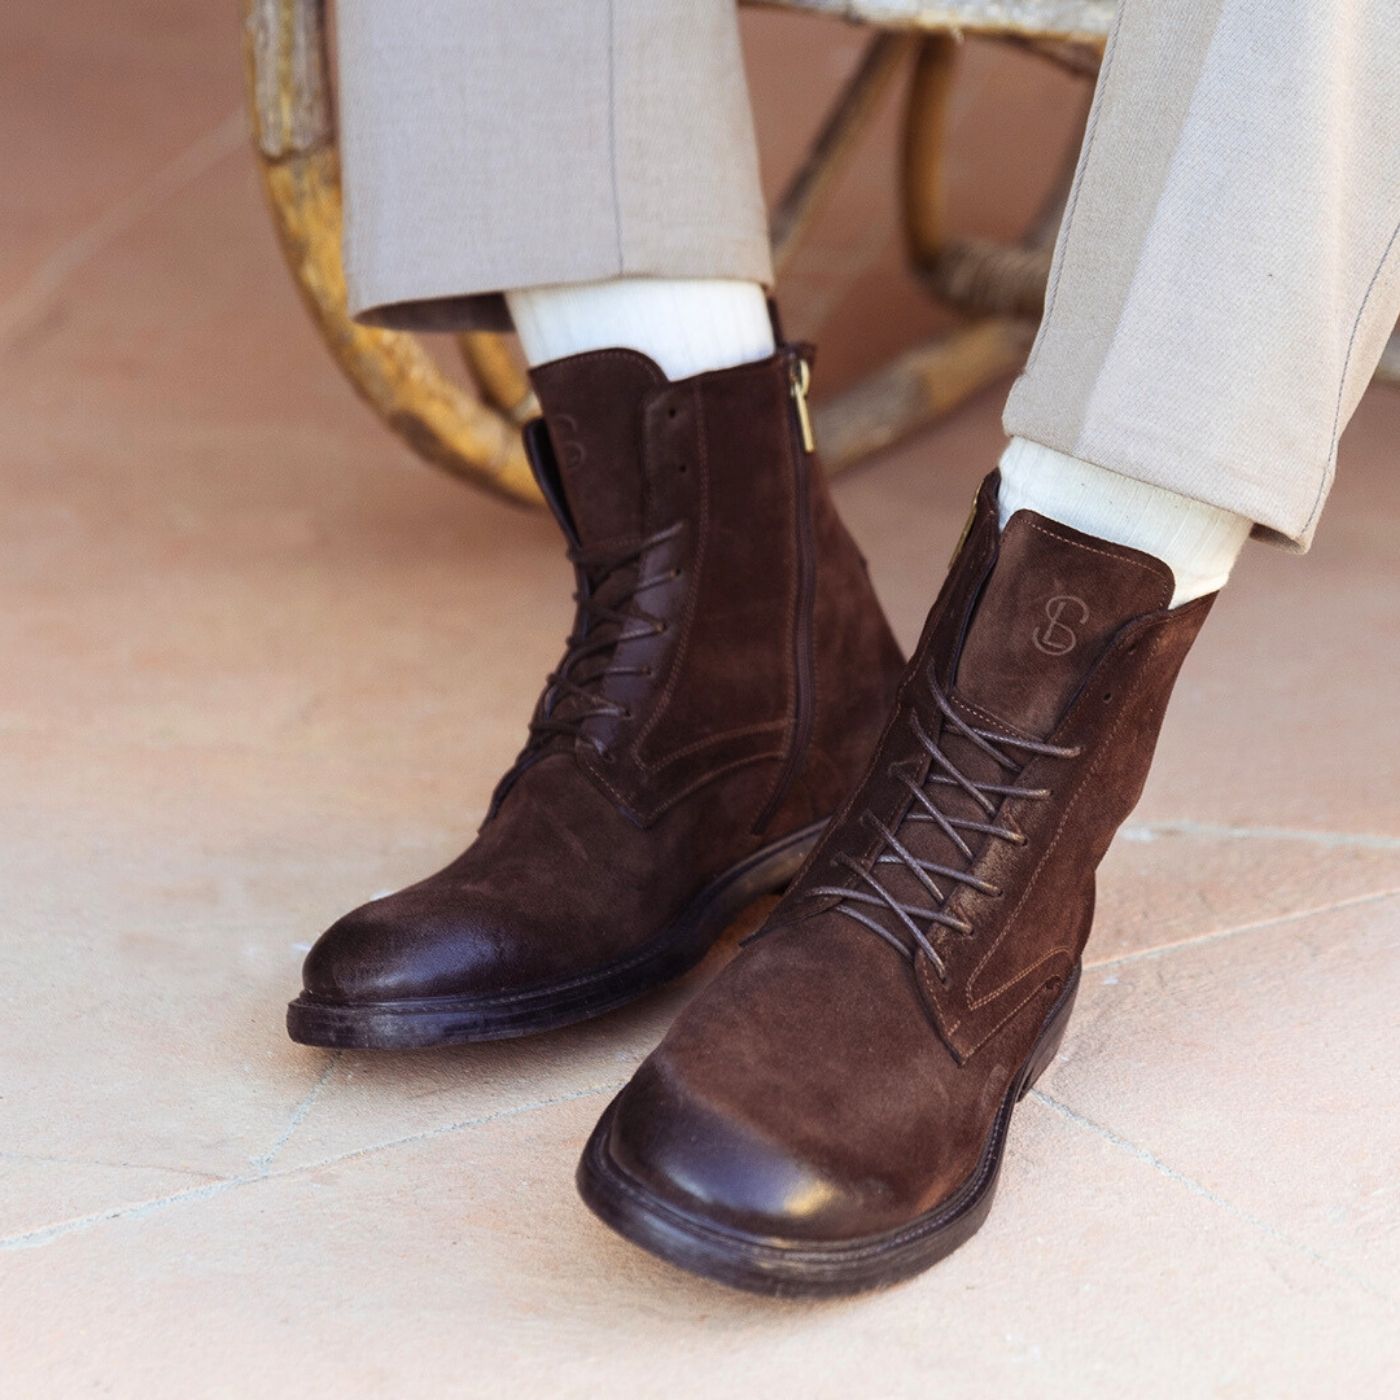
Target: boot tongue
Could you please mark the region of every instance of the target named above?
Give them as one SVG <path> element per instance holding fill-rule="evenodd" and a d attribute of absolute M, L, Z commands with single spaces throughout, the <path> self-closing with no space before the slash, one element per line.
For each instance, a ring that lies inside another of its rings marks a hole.
<path fill-rule="evenodd" d="M 649 392 L 668 382 L 656 363 L 638 352 L 615 348 L 578 355 L 536 367 L 529 375 L 541 406 L 558 466 L 563 503 L 581 545 L 638 537 L 643 531 L 645 499 L 643 452 L 643 409 Z"/>
<path fill-rule="evenodd" d="M 977 605 L 958 665 L 953 694 L 1009 726 L 1039 738 L 1049 735 L 1088 673 L 1121 627 L 1137 616 L 1168 606 L 1175 580 L 1168 566 L 1144 553 L 1089 536 L 1027 510 L 1015 512 L 1003 530 L 997 558 Z"/>

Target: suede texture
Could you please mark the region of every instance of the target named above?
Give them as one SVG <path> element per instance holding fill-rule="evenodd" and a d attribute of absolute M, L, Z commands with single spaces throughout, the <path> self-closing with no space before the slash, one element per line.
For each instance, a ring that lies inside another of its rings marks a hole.
<path fill-rule="evenodd" d="M 537 476 L 574 554 L 580 602 L 569 654 L 540 697 L 531 740 L 501 784 L 475 844 L 436 875 L 349 913 L 322 936 L 306 960 L 307 993 L 337 1004 L 487 996 L 552 987 L 612 965 L 654 944 L 709 884 L 764 847 L 828 817 L 868 759 L 903 665 L 857 549 L 837 517 L 816 462 L 800 448 L 790 387 L 795 352 L 785 349 L 765 361 L 671 383 L 646 356 L 620 349 L 581 355 L 536 369 L 532 375 L 545 417 L 526 431 Z"/>
<path fill-rule="evenodd" d="M 952 1200 L 978 1168 L 1004 1103 L 1081 955 L 1092 922 L 1095 867 L 1140 794 L 1172 684 L 1213 599 L 1165 612 L 1173 580 L 1161 563 L 1022 512 L 997 531 L 995 473 L 979 492 L 972 521 L 901 684 L 895 709 L 863 779 L 760 934 L 683 1013 L 616 1102 L 606 1149 L 620 1170 L 667 1205 L 754 1238 L 815 1243 L 849 1241 L 900 1230 Z M 847 904 L 830 889 L 865 890 L 844 855 L 904 902 L 933 907 L 964 928 L 927 920 L 931 958 L 885 906 Z M 914 820 L 919 808 L 901 774 L 935 799 L 941 812 L 998 827 L 1010 837 L 965 830 L 969 861 L 936 822 Z M 933 762 L 915 723 L 967 779 L 1024 790 L 1000 796 L 990 817 Z M 969 874 L 967 884 L 943 876 L 937 902 L 874 827 L 872 816 L 915 857 Z M 969 727 L 1056 750 L 1015 749 L 1015 767 L 998 765 L 952 721 L 936 696 Z M 891 942 L 848 915 L 857 907 L 891 934 Z"/>

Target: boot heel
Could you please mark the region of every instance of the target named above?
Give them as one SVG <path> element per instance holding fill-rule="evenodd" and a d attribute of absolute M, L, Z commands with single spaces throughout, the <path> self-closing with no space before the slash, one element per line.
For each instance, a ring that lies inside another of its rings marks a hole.
<path fill-rule="evenodd" d="M 1017 1096 L 1017 1102 L 1023 1100 L 1054 1060 L 1059 1050 L 1072 1013 L 1080 979 L 1080 969 L 1076 964 L 1050 1016 L 1028 1063 L 1022 1085 Z"/>

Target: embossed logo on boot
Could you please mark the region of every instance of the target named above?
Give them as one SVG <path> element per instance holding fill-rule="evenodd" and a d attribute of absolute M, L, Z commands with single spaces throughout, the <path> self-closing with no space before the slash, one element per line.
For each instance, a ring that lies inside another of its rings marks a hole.
<path fill-rule="evenodd" d="M 567 466 L 577 468 L 582 466 L 587 456 L 582 444 L 575 435 L 578 431 L 578 423 L 576 418 L 567 414 L 556 414 L 553 421 L 559 453 L 562 463 Z"/>
<path fill-rule="evenodd" d="M 1081 626 L 1089 620 L 1089 609 L 1083 600 L 1073 595 L 1055 595 L 1047 601 L 1044 608 L 1047 624 L 1036 628 L 1032 635 L 1033 645 L 1044 654 L 1059 657 L 1072 651 L 1078 640 L 1074 627 Z"/>

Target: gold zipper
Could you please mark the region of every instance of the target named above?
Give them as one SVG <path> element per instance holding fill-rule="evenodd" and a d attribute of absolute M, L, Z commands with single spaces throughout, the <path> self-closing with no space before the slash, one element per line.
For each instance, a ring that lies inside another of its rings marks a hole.
<path fill-rule="evenodd" d="M 807 361 L 798 355 L 791 361 L 790 374 L 791 392 L 794 400 L 801 433 L 801 439 L 805 451 L 810 454 L 815 451 L 815 445 L 812 422 L 807 397 L 811 379 L 811 368 Z"/>

